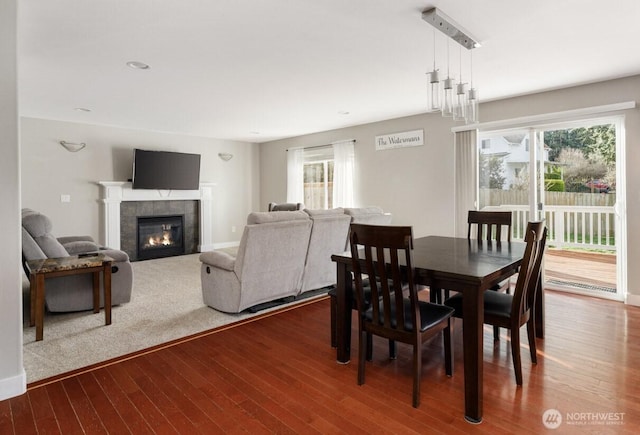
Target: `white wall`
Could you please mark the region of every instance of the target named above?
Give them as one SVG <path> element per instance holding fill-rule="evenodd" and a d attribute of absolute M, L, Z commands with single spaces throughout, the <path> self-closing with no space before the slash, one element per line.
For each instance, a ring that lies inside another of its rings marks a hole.
<path fill-rule="evenodd" d="M 259 177 L 259 149 L 256 144 L 191 136 L 152 132 L 30 118 L 21 118 L 22 182 L 22 206 L 34 209 L 50 217 L 54 226 L 53 231 L 56 236 L 75 235 L 90 235 L 102 242 L 102 206 L 99 201 L 100 189 L 96 181 L 125 181 L 131 178 L 133 148 L 175 151 L 201 154 L 201 181 L 215 182 L 214 195 L 213 237 L 215 245 L 238 241 L 248 213 L 259 207 L 257 197 Z M 58 143 L 62 140 L 77 143 L 83 142 L 87 144 L 86 148 L 76 153 L 69 152 Z M 218 157 L 218 152 L 230 152 L 235 156 L 226 163 Z M 72 202 L 62 203 L 59 197 L 63 194 L 69 194 Z M 231 233 L 231 226 L 237 226 L 237 233 Z"/>
<path fill-rule="evenodd" d="M 16 25 L 17 0 L 0 0 L 0 67 L 0 142 L 2 154 L 0 161 L 0 196 L 2 203 L 0 210 L 0 225 L 3 229 L 3 245 L 0 251 L 0 269 L 2 277 L 0 281 L 0 317 L 2 325 L 0 329 L 0 400 L 22 394 L 26 389 L 26 376 L 24 372 L 22 354 L 22 302 L 20 241 L 21 237 L 20 214 L 20 191 L 19 187 L 20 175 L 18 113 L 17 96 Z"/>
<path fill-rule="evenodd" d="M 379 205 L 394 215 L 394 224 L 413 225 L 416 237 L 430 234 L 453 235 L 454 191 L 454 158 L 453 137 L 451 133 L 452 121 L 437 114 L 420 115 L 319 133 L 261 144 L 260 163 L 261 168 L 260 191 L 260 205 L 263 210 L 270 201 L 283 202 L 286 197 L 286 148 L 319 145 L 343 139 L 356 139 L 356 174 L 355 189 L 357 206 Z M 536 94 L 481 104 L 481 121 L 486 122 L 629 101 L 640 101 L 640 75 L 628 78 Z M 633 267 L 640 262 L 640 228 L 634 223 L 640 220 L 640 172 L 635 169 L 640 167 L 640 112 L 636 109 L 626 111 L 626 151 L 628 234 L 628 282 L 629 302 L 640 306 L 640 268 Z M 374 137 L 381 134 L 421 129 L 425 130 L 425 146 L 375 152 Z"/>

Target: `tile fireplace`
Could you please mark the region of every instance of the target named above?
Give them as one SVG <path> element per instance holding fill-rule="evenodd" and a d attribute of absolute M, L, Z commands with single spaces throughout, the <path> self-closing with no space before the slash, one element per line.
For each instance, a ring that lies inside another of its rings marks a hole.
<path fill-rule="evenodd" d="M 97 182 L 101 187 L 101 197 L 103 216 L 103 238 L 102 243 L 115 249 L 120 249 L 126 252 L 132 260 L 143 259 L 138 257 L 138 242 L 137 233 L 138 217 L 166 216 L 182 216 L 183 220 L 182 235 L 185 253 L 191 253 L 209 251 L 214 249 L 212 229 L 213 206 L 212 195 L 214 183 L 201 183 L 200 190 L 177 190 L 131 189 L 131 182 Z"/>

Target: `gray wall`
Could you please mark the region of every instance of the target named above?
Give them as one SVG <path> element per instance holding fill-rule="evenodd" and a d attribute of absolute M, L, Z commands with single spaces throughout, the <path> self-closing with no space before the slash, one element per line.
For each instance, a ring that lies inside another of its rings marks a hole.
<path fill-rule="evenodd" d="M 394 215 L 394 224 L 413 225 L 416 237 L 430 234 L 453 235 L 454 193 L 454 157 L 452 121 L 437 114 L 425 114 L 415 116 L 357 126 L 261 144 L 260 163 L 261 170 L 260 187 L 261 208 L 265 209 L 268 202 L 283 202 L 286 198 L 286 148 L 320 145 L 343 139 L 355 139 L 356 166 L 355 195 L 356 206 L 379 205 Z M 488 122 L 629 101 L 640 101 L 640 75 L 628 78 L 485 103 L 481 104 L 481 121 Z M 640 246 L 636 241 L 640 240 L 640 228 L 633 224 L 640 219 L 640 189 L 633 188 L 640 185 L 640 155 L 639 147 L 640 127 L 640 115 L 636 109 L 626 111 L 626 150 L 628 238 L 628 302 L 640 306 L 640 269 L 632 266 L 640 263 Z M 410 130 L 424 129 L 425 146 L 375 152 L 374 139 L 376 135 Z"/>
<path fill-rule="evenodd" d="M 55 236 L 76 235 L 90 235 L 99 240 L 102 233 L 102 209 L 99 201 L 100 189 L 96 181 L 125 181 L 131 178 L 133 148 L 175 151 L 201 154 L 201 181 L 217 183 L 214 189 L 214 213 L 213 226 L 214 244 L 225 244 L 238 241 L 248 213 L 260 206 L 257 200 L 259 173 L 258 144 L 182 135 L 160 133 L 30 118 L 21 118 L 22 188 L 22 206 L 34 209 L 47 215 L 53 220 Z M 83 142 L 87 144 L 86 148 L 76 153 L 69 152 L 59 144 L 61 140 L 78 143 Z M 235 156 L 226 163 L 218 157 L 218 152 L 230 152 Z M 62 194 L 69 194 L 72 202 L 62 203 L 59 199 Z M 237 227 L 237 233 L 231 233 L 231 226 Z"/>
<path fill-rule="evenodd" d="M 386 211 L 393 213 L 393 223 L 400 225 L 413 225 L 415 237 L 433 234 L 453 235 L 454 227 L 452 218 L 454 189 L 452 176 L 453 160 L 453 135 L 450 130 L 455 124 L 449 119 L 444 119 L 438 115 L 419 115 L 368 124 L 261 144 L 260 162 L 261 172 L 260 185 L 261 209 L 266 210 L 268 202 L 286 202 L 286 150 L 293 147 L 322 145 L 341 140 L 355 139 L 355 166 L 354 199 L 356 206 L 379 205 Z M 424 128 L 424 146 L 375 151 L 374 136 Z"/>
<path fill-rule="evenodd" d="M 23 393 L 26 388 L 26 378 L 23 367 L 22 350 L 22 301 L 20 251 L 20 200 L 19 177 L 20 171 L 17 93 L 16 28 L 16 0 L 0 0 L 0 67 L 0 141 L 0 148 L 2 155 L 0 162 L 0 196 L 2 203 L 0 210 L 0 225 L 3 229 L 3 246 L 0 252 L 0 267 L 2 279 L 0 279 L 0 317 L 2 324 L 0 328 L 0 400 Z"/>

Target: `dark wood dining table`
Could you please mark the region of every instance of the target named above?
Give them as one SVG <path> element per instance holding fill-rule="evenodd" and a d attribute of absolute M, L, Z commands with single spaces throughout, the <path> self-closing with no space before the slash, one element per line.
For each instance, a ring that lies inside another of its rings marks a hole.
<path fill-rule="evenodd" d="M 521 242 L 503 242 L 470 240 L 466 238 L 428 236 L 414 239 L 413 260 L 417 283 L 430 286 L 430 298 L 434 301 L 436 293 L 442 289 L 463 292 L 463 337 L 465 401 L 465 420 L 474 423 L 482 422 L 483 406 L 483 292 L 495 284 L 516 274 L 525 250 L 525 244 Z M 339 363 L 348 363 L 350 359 L 351 327 L 351 318 L 353 294 L 350 251 L 333 255 L 332 260 L 337 264 L 337 323 L 336 327 L 337 339 L 337 359 Z M 535 312 L 537 337 L 542 337 L 544 333 L 543 293 L 538 292 Z"/>

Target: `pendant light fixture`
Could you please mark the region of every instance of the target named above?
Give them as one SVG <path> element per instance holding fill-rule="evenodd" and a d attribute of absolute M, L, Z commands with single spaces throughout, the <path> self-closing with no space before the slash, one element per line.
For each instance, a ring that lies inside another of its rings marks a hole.
<path fill-rule="evenodd" d="M 480 47 L 479 43 L 457 24 L 437 8 L 432 8 L 422 12 L 422 18 L 434 27 L 434 51 L 433 55 L 434 63 L 432 72 L 428 74 L 429 78 L 428 87 L 428 102 L 427 107 L 429 111 L 441 111 L 442 116 L 453 116 L 454 120 L 470 123 L 478 122 L 478 111 L 479 107 L 478 90 L 474 88 L 471 74 L 471 89 L 468 90 L 467 84 L 462 81 L 462 47 L 470 50 Z M 457 84 L 449 75 L 449 43 L 447 39 L 447 78 L 440 83 L 440 79 L 436 61 L 436 54 L 435 50 L 436 40 L 435 32 L 436 28 L 455 41 L 460 45 L 460 79 Z"/>
<path fill-rule="evenodd" d="M 453 116 L 455 84 L 455 80 L 451 78 L 450 73 L 450 45 L 448 40 L 447 42 L 447 78 L 443 82 L 443 95 L 442 110 L 441 112 L 443 117 L 449 117 Z"/>
<path fill-rule="evenodd" d="M 465 119 L 466 123 L 475 123 L 479 122 L 479 107 L 478 94 L 477 89 L 474 88 L 473 83 L 473 53 L 471 50 L 470 55 L 470 67 L 471 71 L 470 76 L 470 88 L 467 95 L 467 103 L 465 115 Z"/>
<path fill-rule="evenodd" d="M 456 98 L 453 110 L 453 117 L 455 121 L 465 121 L 466 109 L 467 104 L 466 85 L 462 80 L 462 50 L 460 47 L 460 62 L 459 66 L 460 70 L 460 75 L 459 82 L 457 86 Z"/>
<path fill-rule="evenodd" d="M 436 55 L 435 51 L 436 43 L 436 37 L 435 30 L 434 28 L 433 41 L 433 72 L 428 73 L 429 77 L 428 94 L 428 107 L 430 111 L 437 111 L 441 109 L 441 87 L 439 77 L 439 72 L 436 68 Z"/>

